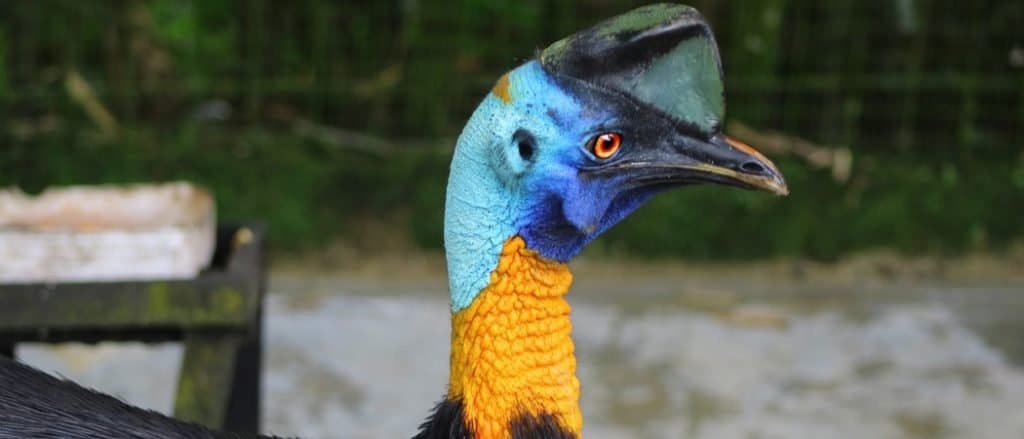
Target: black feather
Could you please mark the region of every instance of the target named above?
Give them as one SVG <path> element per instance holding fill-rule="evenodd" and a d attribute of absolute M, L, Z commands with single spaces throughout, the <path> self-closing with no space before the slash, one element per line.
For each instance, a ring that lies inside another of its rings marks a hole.
<path fill-rule="evenodd" d="M 471 439 L 475 438 L 475 434 L 473 434 L 466 423 L 463 412 L 463 406 L 460 400 L 450 400 L 446 398 L 437 404 L 434 409 L 432 414 L 421 424 L 419 433 L 412 439 Z"/>
<path fill-rule="evenodd" d="M 433 412 L 420 427 L 420 432 L 411 439 L 473 439 L 477 437 L 466 422 L 462 402 L 458 400 L 451 400 L 446 398 L 436 405 Z M 563 426 L 555 416 L 545 413 L 537 415 L 526 414 L 518 416 L 510 422 L 509 429 L 512 439 L 578 439 L 578 437 Z"/>
<path fill-rule="evenodd" d="M 531 415 L 529 414 L 521 415 L 512 420 L 510 427 L 510 431 L 512 439 L 579 439 L 579 436 L 571 432 L 563 426 L 555 416 L 547 413 L 542 413 L 538 415 Z"/>
<path fill-rule="evenodd" d="M 111 396 L 85 388 L 71 381 L 59 379 L 28 366 L 0 356 L 0 439 L 30 438 L 43 439 L 239 439 L 247 436 L 224 432 L 217 432 L 196 424 L 180 421 L 153 411 L 132 406 Z"/>

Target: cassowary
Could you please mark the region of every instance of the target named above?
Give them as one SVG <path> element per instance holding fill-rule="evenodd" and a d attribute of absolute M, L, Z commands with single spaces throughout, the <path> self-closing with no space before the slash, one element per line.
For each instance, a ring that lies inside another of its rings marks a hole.
<path fill-rule="evenodd" d="M 778 169 L 755 149 L 721 134 L 724 106 L 720 61 L 711 30 L 699 13 L 689 7 L 663 4 L 643 7 L 601 23 L 546 47 L 537 57 L 502 76 L 472 116 L 458 140 L 451 165 L 445 209 L 444 236 L 450 285 L 451 321 L 450 377 L 447 392 L 414 438 L 425 439 L 579 438 L 582 426 L 569 305 L 564 297 L 573 279 L 567 264 L 585 245 L 662 190 L 690 184 L 713 183 L 786 194 L 788 189 Z M 0 437 L 20 436 L 85 438 L 100 437 L 181 438 L 228 437 L 129 406 L 8 361 L 0 364 Z"/>

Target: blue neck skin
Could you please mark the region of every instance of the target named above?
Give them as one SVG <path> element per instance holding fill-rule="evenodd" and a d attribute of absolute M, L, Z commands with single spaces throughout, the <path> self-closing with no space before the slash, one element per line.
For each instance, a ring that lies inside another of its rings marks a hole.
<path fill-rule="evenodd" d="M 566 262 L 578 253 L 588 242 L 632 211 L 653 194 L 652 190 L 620 193 L 618 180 L 596 181 L 580 178 L 578 169 L 582 146 L 593 132 L 614 116 L 586 105 L 557 85 L 535 60 L 509 72 L 509 102 L 491 92 L 477 108 L 458 139 L 451 164 L 445 208 L 444 236 L 448 267 L 452 310 L 456 312 L 468 307 L 479 292 L 488 285 L 491 273 L 497 265 L 503 244 L 514 235 L 523 236 L 527 246 L 546 258 Z M 521 153 L 514 133 L 526 129 L 535 141 L 536 151 L 526 159 Z"/>

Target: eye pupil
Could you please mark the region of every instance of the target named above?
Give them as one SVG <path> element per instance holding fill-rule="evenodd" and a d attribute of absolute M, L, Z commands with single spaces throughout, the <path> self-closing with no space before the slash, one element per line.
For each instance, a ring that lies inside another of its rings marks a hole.
<path fill-rule="evenodd" d="M 598 159 L 607 159 L 613 156 L 617 152 L 621 145 L 621 136 L 616 133 L 603 133 L 594 138 L 591 143 L 591 151 Z"/>
<path fill-rule="evenodd" d="M 518 144 L 518 150 L 520 155 L 522 159 L 526 160 L 530 160 L 533 155 L 533 146 L 529 143 L 525 141 L 520 141 Z"/>

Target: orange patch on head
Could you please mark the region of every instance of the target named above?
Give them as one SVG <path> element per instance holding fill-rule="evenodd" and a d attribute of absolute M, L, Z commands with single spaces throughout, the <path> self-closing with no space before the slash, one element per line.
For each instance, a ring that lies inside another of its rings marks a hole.
<path fill-rule="evenodd" d="M 575 374 L 576 362 L 571 337 L 570 306 L 563 296 L 568 292 L 572 278 L 567 265 L 544 259 L 528 248 L 519 236 L 507 241 L 488 285 L 480 293 L 469 307 L 454 314 L 452 318 L 452 331 L 449 399 L 460 399 L 463 404 L 465 417 L 478 439 L 511 439 L 510 422 L 518 416 L 547 414 L 555 417 L 564 428 L 578 437 L 582 428 L 582 417 L 579 406 L 579 382 Z"/>
<path fill-rule="evenodd" d="M 506 104 L 510 102 L 512 98 L 510 94 L 509 86 L 510 88 L 509 74 L 507 73 L 500 78 L 492 89 L 492 93 L 500 99 Z"/>

